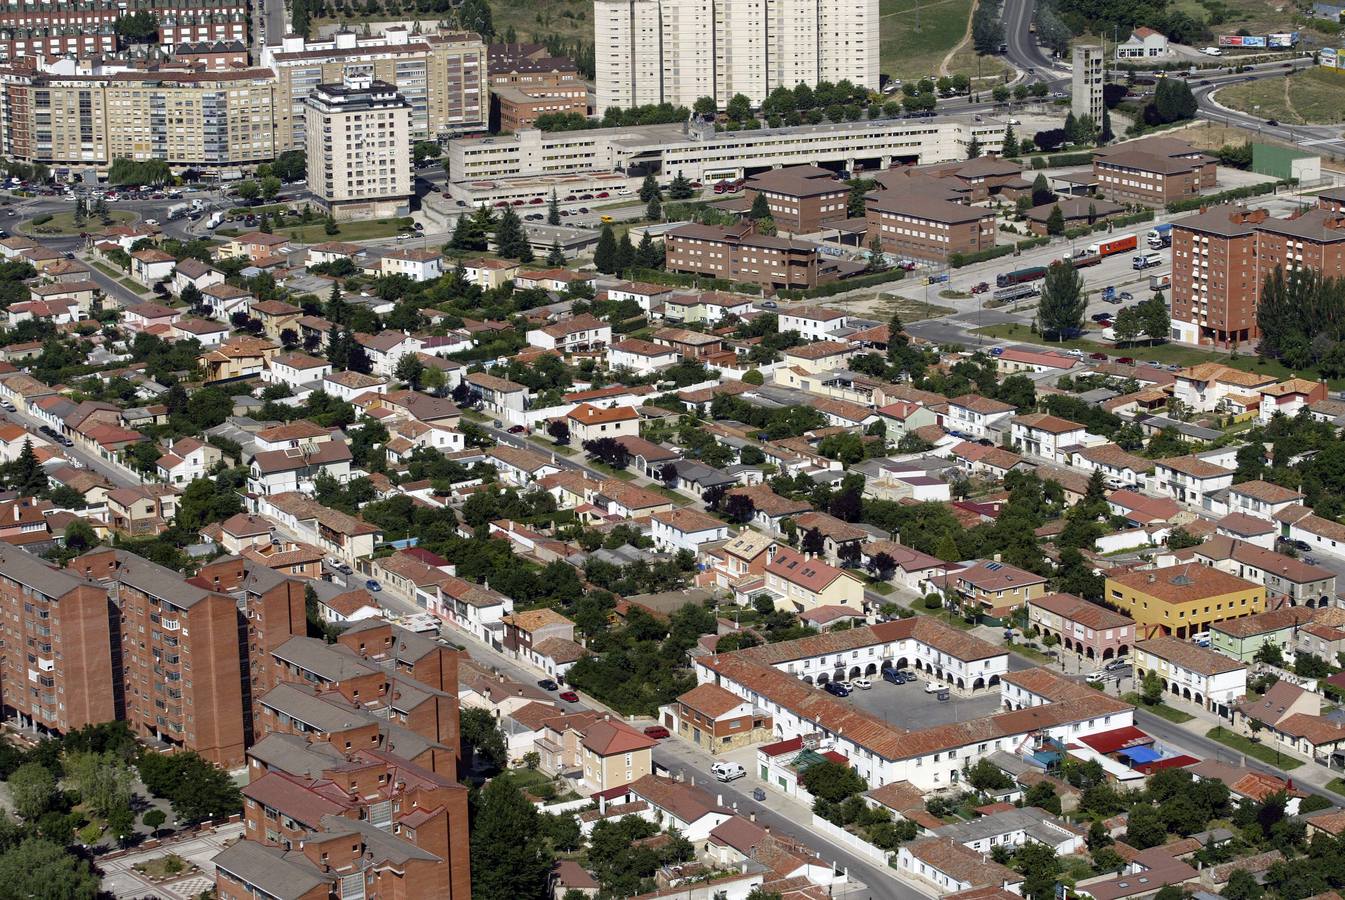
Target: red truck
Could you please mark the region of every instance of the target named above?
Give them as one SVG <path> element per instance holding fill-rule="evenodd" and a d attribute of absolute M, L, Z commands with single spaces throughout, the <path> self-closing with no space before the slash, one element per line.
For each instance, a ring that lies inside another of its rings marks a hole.
<path fill-rule="evenodd" d="M 1099 258 L 1103 258 L 1120 253 L 1132 251 L 1137 248 L 1137 237 L 1132 234 L 1098 242 L 1088 245 L 1085 251 L 1085 255 L 1095 255 Z"/>

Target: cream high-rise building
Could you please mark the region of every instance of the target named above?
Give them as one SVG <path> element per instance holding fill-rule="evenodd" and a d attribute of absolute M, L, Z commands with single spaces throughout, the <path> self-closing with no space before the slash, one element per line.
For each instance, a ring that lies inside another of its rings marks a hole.
<path fill-rule="evenodd" d="M 411 131 L 412 105 L 393 85 L 364 76 L 350 75 L 340 84 L 319 84 L 310 91 L 305 103 L 305 114 L 309 187 L 321 206 L 338 220 L 406 215 L 412 193 L 411 164 Z"/>
<path fill-rule="evenodd" d="M 302 37 L 286 36 L 280 45 L 266 47 L 261 61 L 276 73 L 278 99 L 277 143 L 281 151 L 306 147 L 303 113 L 308 93 L 318 84 L 340 84 L 348 74 L 369 76 L 393 85 L 412 105 L 411 131 L 415 139 L 431 139 L 486 129 L 489 117 L 488 70 L 485 46 L 477 35 L 460 33 L 413 34 L 403 27 L 392 27 L 373 37 L 362 37 L 344 30 L 323 41 L 305 41 Z"/>
<path fill-rule="evenodd" d="M 1077 117 L 1090 116 L 1095 126 L 1100 127 L 1104 105 L 1105 57 L 1103 47 L 1095 45 L 1074 45 L 1072 57 L 1071 112 Z"/>
<path fill-rule="evenodd" d="M 775 87 L 844 80 L 876 89 L 879 83 L 879 0 L 593 0 L 598 112 L 610 108 L 665 102 L 690 106 L 700 97 L 712 96 L 721 108 L 737 93 L 759 104 Z"/>
<path fill-rule="evenodd" d="M 53 165 L 107 166 L 118 157 L 136 160 L 163 159 L 173 166 L 232 167 L 270 161 L 277 156 L 275 79 L 269 70 L 188 71 L 167 68 L 158 70 L 118 70 L 105 72 L 71 73 L 10 69 L 0 70 L 0 153 L 10 158 Z"/>

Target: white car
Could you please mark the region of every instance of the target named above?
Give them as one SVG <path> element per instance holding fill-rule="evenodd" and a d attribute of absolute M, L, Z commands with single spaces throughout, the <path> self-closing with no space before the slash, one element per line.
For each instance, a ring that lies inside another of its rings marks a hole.
<path fill-rule="evenodd" d="M 1096 671 L 1088 674 L 1085 680 L 1089 683 L 1101 683 L 1109 678 L 1109 674 L 1104 671 Z"/>
<path fill-rule="evenodd" d="M 932 681 L 925 683 L 924 692 L 928 694 L 931 693 L 936 693 L 945 688 Z"/>
<path fill-rule="evenodd" d="M 143 223 L 148 226 L 157 226 L 159 223 L 157 219 L 151 218 L 146 218 Z"/>
<path fill-rule="evenodd" d="M 870 679 L 861 677 L 853 680 L 852 683 L 853 687 L 862 690 L 869 690 L 872 686 Z"/>

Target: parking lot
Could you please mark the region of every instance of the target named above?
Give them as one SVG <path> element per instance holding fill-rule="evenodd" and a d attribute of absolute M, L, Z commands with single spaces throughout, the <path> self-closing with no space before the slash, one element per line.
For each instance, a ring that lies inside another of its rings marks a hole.
<path fill-rule="evenodd" d="M 925 681 L 917 681 L 897 686 L 876 677 L 870 690 L 855 690 L 845 701 L 873 715 L 881 716 L 890 724 L 910 730 L 916 730 L 984 717 L 1001 711 L 1001 700 L 999 690 L 986 691 L 969 699 L 952 693 L 948 701 L 938 701 L 934 693 L 924 693 Z"/>

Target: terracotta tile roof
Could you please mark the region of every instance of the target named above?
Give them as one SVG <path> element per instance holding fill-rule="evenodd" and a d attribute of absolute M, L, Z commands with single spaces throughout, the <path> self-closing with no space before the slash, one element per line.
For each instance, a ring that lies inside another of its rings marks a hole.
<path fill-rule="evenodd" d="M 790 548 L 781 546 L 766 567 L 766 572 L 803 588 L 815 594 L 823 592 L 839 578 L 845 577 L 843 572 L 820 559 L 809 559 L 803 554 Z"/>
<path fill-rule="evenodd" d="M 931 837 L 908 843 L 905 847 L 914 858 L 960 882 L 970 883 L 974 887 L 998 887 L 1006 884 L 1021 883 L 1023 876 L 950 838 Z"/>
<path fill-rule="evenodd" d="M 1144 652 L 1201 675 L 1209 676 L 1246 668 L 1242 663 L 1218 653 L 1172 637 L 1162 636 L 1140 642 L 1135 645 L 1135 652 Z"/>
<path fill-rule="evenodd" d="M 617 406 L 609 408 L 599 408 L 587 403 L 581 403 L 569 412 L 566 417 L 586 426 L 597 424 L 627 421 L 638 419 L 639 415 L 633 408 L 625 406 Z"/>
<path fill-rule="evenodd" d="M 1084 425 L 1067 420 L 1063 418 L 1044 413 L 1036 413 L 1012 418 L 1012 423 L 1036 430 L 1054 434 L 1061 434 L 1085 429 Z"/>
<path fill-rule="evenodd" d="M 648 749 L 656 745 L 657 741 L 621 721 L 605 717 L 583 729 L 581 744 L 600 756 L 606 756 Z"/>
<path fill-rule="evenodd" d="M 1323 716 L 1300 713 L 1289 716 L 1277 724 L 1276 729 L 1291 736 L 1301 737 L 1315 746 L 1345 742 L 1345 725 Z"/>
<path fill-rule="evenodd" d="M 725 715 L 746 702 L 741 698 L 716 684 L 706 682 L 677 697 L 677 701 L 693 710 L 703 713 L 713 719 Z"/>
<path fill-rule="evenodd" d="M 550 625 L 574 625 L 572 621 L 565 616 L 548 607 L 540 608 L 504 616 L 501 621 L 507 625 L 512 625 L 522 631 L 531 633 Z"/>
<path fill-rule="evenodd" d="M 1134 624 L 1133 619 L 1120 613 L 1070 594 L 1064 593 L 1053 593 L 1038 598 L 1027 600 L 1029 606 L 1036 606 L 1093 629 L 1119 628 Z"/>
<path fill-rule="evenodd" d="M 1241 592 L 1257 592 L 1264 598 L 1264 588 L 1210 566 L 1190 564 L 1184 564 L 1155 569 L 1119 573 L 1107 576 L 1109 581 L 1169 603 L 1184 603 L 1218 595 Z"/>
<path fill-rule="evenodd" d="M 535 644 L 532 649 L 536 654 L 562 664 L 574 662 L 591 653 L 586 648 L 571 640 L 559 637 L 549 637 Z"/>
<path fill-rule="evenodd" d="M 725 527 L 724 522 L 703 512 L 687 507 L 670 510 L 654 512 L 652 519 L 683 533 L 693 533 L 713 530 Z"/>
<path fill-rule="evenodd" d="M 1261 480 L 1255 480 L 1232 485 L 1229 490 L 1233 493 L 1245 495 L 1253 499 L 1272 504 L 1291 503 L 1302 500 L 1305 495 L 1300 492 L 1269 482 Z"/>

